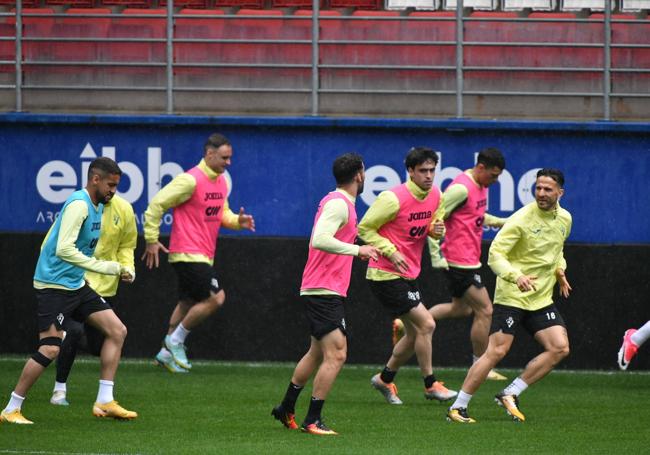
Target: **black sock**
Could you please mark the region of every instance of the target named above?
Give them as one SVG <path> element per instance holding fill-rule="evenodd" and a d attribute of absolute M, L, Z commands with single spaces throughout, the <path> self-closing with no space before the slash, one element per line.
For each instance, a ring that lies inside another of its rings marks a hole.
<path fill-rule="evenodd" d="M 387 366 L 382 371 L 380 375 L 380 379 L 385 383 L 389 383 L 393 382 L 394 378 L 397 373 L 397 371 L 390 370 Z"/>
<path fill-rule="evenodd" d="M 435 376 L 432 374 L 423 378 L 424 382 L 424 385 L 426 389 L 429 389 L 433 384 L 436 380 Z"/>
<path fill-rule="evenodd" d="M 312 396 L 311 399 L 309 409 L 306 417 L 304 423 L 306 425 L 313 423 L 321 419 L 321 413 L 325 400 L 321 400 L 316 398 Z"/>
<path fill-rule="evenodd" d="M 295 404 L 304 386 L 299 386 L 291 382 L 288 387 L 284 398 L 281 404 L 285 411 L 291 413 L 295 413 Z"/>

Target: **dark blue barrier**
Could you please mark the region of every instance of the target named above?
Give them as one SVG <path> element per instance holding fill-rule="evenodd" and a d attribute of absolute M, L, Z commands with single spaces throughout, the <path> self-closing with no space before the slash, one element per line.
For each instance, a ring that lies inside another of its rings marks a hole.
<path fill-rule="evenodd" d="M 225 118 L 162 116 L 74 116 L 7 114 L 0 116 L 0 177 L 2 182 L 0 232 L 45 232 L 66 196 L 83 183 L 89 161 L 100 155 L 115 157 L 125 174 L 119 189 L 141 215 L 151 197 L 177 173 L 196 164 L 202 156 L 203 143 L 209 134 L 218 130 L 228 136 L 235 147 L 230 173 L 235 188 L 229 200 L 235 210 L 241 205 L 256 216 L 257 236 L 308 237 L 318 200 L 334 185 L 330 170 L 333 157 L 348 150 L 363 154 L 367 170 L 366 188 L 357 205 L 362 215 L 379 192 L 404 180 L 403 157 L 412 145 L 427 145 L 441 152 L 436 182 L 443 187 L 459 172 L 472 166 L 475 152 L 488 145 L 502 149 L 508 162 L 507 171 L 490 191 L 489 212 L 504 217 L 531 200 L 534 174 L 539 167 L 558 167 L 566 173 L 566 193 L 561 203 L 574 215 L 574 227 L 569 241 L 587 243 L 650 243 L 650 193 L 644 186 L 650 179 L 650 124 L 473 121 L 469 120 L 400 120 L 308 118 Z M 169 214 L 165 219 L 166 227 L 172 219 Z"/>

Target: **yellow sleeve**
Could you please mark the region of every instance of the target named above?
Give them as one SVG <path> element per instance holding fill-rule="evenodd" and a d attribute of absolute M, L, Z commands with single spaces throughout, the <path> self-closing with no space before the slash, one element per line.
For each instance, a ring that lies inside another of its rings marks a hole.
<path fill-rule="evenodd" d="M 358 256 L 360 246 L 340 241 L 334 237 L 337 231 L 348 222 L 348 207 L 345 201 L 341 199 L 330 199 L 324 206 L 320 216 L 313 230 L 311 242 L 312 247 L 329 253 L 354 256 Z"/>
<path fill-rule="evenodd" d="M 239 213 L 234 213 L 230 208 L 229 203 L 227 197 L 224 202 L 222 220 L 222 226 L 234 230 L 241 230 L 241 227 L 239 223 Z M 230 193 L 230 186 L 228 189 L 228 193 Z"/>
<path fill-rule="evenodd" d="M 88 216 L 88 206 L 86 202 L 82 200 L 76 200 L 67 205 L 64 211 L 62 212 L 56 249 L 56 255 L 62 260 L 86 270 L 108 275 L 119 275 L 121 270 L 119 263 L 111 261 L 104 261 L 91 257 L 86 256 L 77 248 L 75 243 L 79 235 L 80 230 L 83 223 Z"/>
<path fill-rule="evenodd" d="M 495 227 L 501 227 L 504 225 L 508 218 L 503 218 L 494 216 L 487 213 L 485 213 L 484 218 L 484 226 Z"/>
<path fill-rule="evenodd" d="M 442 196 L 441 205 L 444 207 L 445 219 L 449 217 L 451 213 L 463 204 L 464 204 L 468 197 L 469 192 L 466 186 L 462 184 L 453 184 L 446 189 Z"/>
<path fill-rule="evenodd" d="M 147 243 L 154 243 L 158 241 L 159 235 L 159 227 L 162 217 L 166 211 L 181 204 L 189 199 L 192 195 L 196 186 L 196 181 L 194 177 L 186 172 L 178 175 L 167 185 L 158 192 L 151 201 L 145 212 L 144 232 L 144 236 Z"/>
<path fill-rule="evenodd" d="M 515 246 L 521 237 L 521 228 L 517 222 L 513 221 L 506 224 L 497 234 L 490 247 L 488 257 L 488 264 L 494 273 L 499 277 L 511 283 L 516 283 L 517 278 L 524 274 L 512 265 L 508 259 L 508 254 Z"/>
<path fill-rule="evenodd" d="M 564 271 L 567 269 L 567 263 L 564 257 L 563 252 L 563 248 L 556 269 L 560 269 Z M 572 226 L 572 220 L 569 216 L 568 224 L 568 228 L 567 228 L 564 240 L 566 241 L 568 238 L 570 234 Z"/>
<path fill-rule="evenodd" d="M 358 226 L 359 236 L 365 242 L 379 249 L 382 254 L 387 257 L 392 255 L 397 249 L 392 242 L 378 233 L 378 230 L 385 224 L 394 219 L 399 210 L 399 202 L 396 195 L 391 191 L 382 191 L 375 201 L 368 209 Z"/>
<path fill-rule="evenodd" d="M 444 220 L 445 216 L 446 216 L 445 207 L 441 198 L 441 200 L 437 209 L 432 219 L 431 224 L 437 220 Z M 429 231 L 428 236 L 428 238 L 433 238 L 431 233 L 433 232 Z"/>
<path fill-rule="evenodd" d="M 134 253 L 137 243 L 137 230 L 135 216 L 132 208 L 129 204 L 125 211 L 125 217 L 126 217 L 124 229 L 120 241 L 117 252 L 117 260 L 122 266 L 133 270 L 135 269 L 134 262 Z"/>

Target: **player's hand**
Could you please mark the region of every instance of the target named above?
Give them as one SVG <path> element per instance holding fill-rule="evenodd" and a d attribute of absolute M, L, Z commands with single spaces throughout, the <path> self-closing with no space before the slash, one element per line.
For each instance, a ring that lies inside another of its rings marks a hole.
<path fill-rule="evenodd" d="M 129 283 L 133 283 L 135 279 L 135 270 L 129 267 L 124 267 L 124 265 L 121 269 L 120 277 L 122 281 Z"/>
<path fill-rule="evenodd" d="M 558 270 L 556 273 L 557 283 L 558 281 L 560 295 L 565 298 L 569 297 L 570 292 L 572 289 L 565 275 L 564 271 Z"/>
<path fill-rule="evenodd" d="M 151 269 L 154 267 L 159 268 L 159 251 L 161 250 L 166 253 L 169 253 L 169 250 L 161 243 L 158 241 L 154 243 L 148 243 L 144 252 L 141 258 L 141 260 L 145 261 L 147 268 Z"/>
<path fill-rule="evenodd" d="M 404 258 L 399 251 L 395 251 L 389 258 L 389 259 L 394 266 L 398 272 L 404 273 L 409 270 L 409 268 L 408 264 Z"/>
<path fill-rule="evenodd" d="M 444 221 L 437 219 L 430 226 L 429 232 L 429 236 L 430 236 L 435 239 L 441 239 L 445 232 L 445 226 Z"/>
<path fill-rule="evenodd" d="M 239 224 L 243 229 L 247 229 L 255 233 L 255 224 L 253 216 L 249 214 L 245 214 L 243 206 L 240 209 L 238 216 L 238 220 Z"/>
<path fill-rule="evenodd" d="M 380 253 L 376 247 L 368 245 L 361 245 L 359 249 L 358 257 L 362 260 L 367 260 L 372 259 L 376 261 L 379 257 Z"/>
<path fill-rule="evenodd" d="M 536 276 L 522 275 L 517 279 L 516 283 L 518 287 L 521 292 L 527 292 L 532 290 L 536 290 L 535 281 L 537 278 Z"/>

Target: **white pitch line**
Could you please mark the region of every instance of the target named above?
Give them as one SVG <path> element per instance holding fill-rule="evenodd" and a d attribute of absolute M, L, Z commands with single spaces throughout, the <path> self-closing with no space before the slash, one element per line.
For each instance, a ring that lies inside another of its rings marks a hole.
<path fill-rule="evenodd" d="M 71 452 L 49 451 L 40 451 L 22 450 L 0 449 L 0 453 L 9 454 L 23 454 L 46 455 L 139 455 L 137 454 L 130 454 L 108 453 L 101 453 L 79 452 Z"/>

